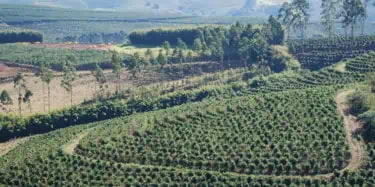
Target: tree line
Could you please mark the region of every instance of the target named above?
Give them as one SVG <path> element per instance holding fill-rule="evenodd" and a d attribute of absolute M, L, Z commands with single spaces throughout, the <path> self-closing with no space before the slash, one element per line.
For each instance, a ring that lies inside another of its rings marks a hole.
<path fill-rule="evenodd" d="M 177 45 L 177 39 L 179 38 L 183 41 L 189 45 L 193 44 L 195 38 L 199 37 L 200 33 L 200 29 L 198 28 L 184 28 L 180 29 L 153 29 L 150 31 L 140 31 L 132 32 L 128 37 L 131 43 L 135 45 L 162 45 L 163 43 L 167 41 L 168 42 L 172 45 Z"/>
<path fill-rule="evenodd" d="M 28 42 L 32 43 L 39 42 L 43 42 L 43 34 L 39 32 L 35 31 L 24 30 L 22 31 L 0 31 L 0 44 L 9 43 Z"/>
<path fill-rule="evenodd" d="M 360 26 L 362 36 L 364 32 L 365 23 L 368 17 L 368 5 L 372 0 L 364 0 L 363 2 L 360 0 L 322 0 L 321 5 L 322 10 L 320 16 L 321 14 L 321 22 L 329 38 L 333 37 L 335 35 L 336 23 L 339 22 L 345 30 L 345 36 L 348 36 L 348 31 L 349 29 L 352 37 L 354 37 L 357 26 Z M 285 2 L 281 7 L 278 14 L 278 19 L 287 27 L 288 39 L 292 29 L 295 30 L 300 30 L 302 39 L 306 38 L 305 37 L 305 30 L 310 18 L 310 4 L 308 0 L 293 0 L 290 2 Z"/>
<path fill-rule="evenodd" d="M 166 64 L 181 63 L 192 60 L 209 61 L 216 61 L 222 63 L 225 61 L 240 61 L 245 66 L 254 65 L 274 67 L 273 55 L 271 45 L 280 45 L 284 43 L 285 37 L 285 32 L 280 22 L 272 16 L 271 16 L 266 24 L 261 26 L 257 26 L 250 24 L 245 25 L 238 22 L 228 28 L 221 26 L 210 26 L 185 29 L 169 30 L 157 29 L 146 32 L 142 31 L 138 31 L 130 34 L 129 39 L 134 44 L 139 44 L 158 45 L 162 47 L 157 56 L 153 56 L 150 50 L 146 51 L 145 58 L 141 58 L 139 54 L 134 54 L 128 62 L 130 69 L 139 69 L 142 65 L 149 64 L 159 64 L 163 68 Z M 196 54 L 195 57 L 191 51 L 186 54 L 183 52 L 189 48 Z M 172 50 L 171 46 L 177 46 Z"/>

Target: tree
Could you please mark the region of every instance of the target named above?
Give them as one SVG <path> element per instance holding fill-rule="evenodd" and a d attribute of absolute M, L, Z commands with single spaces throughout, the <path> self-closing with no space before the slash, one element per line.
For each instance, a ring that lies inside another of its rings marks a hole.
<path fill-rule="evenodd" d="M 328 34 L 329 39 L 333 38 L 332 37 L 332 33 L 334 28 L 335 22 L 338 12 L 337 6 L 339 2 L 336 0 L 322 0 L 321 9 L 322 7 L 321 18 L 321 24 L 324 26 L 325 30 Z"/>
<path fill-rule="evenodd" d="M 159 52 L 159 54 L 157 58 L 158 63 L 161 65 L 161 68 L 164 68 L 164 65 L 166 65 L 168 61 L 166 56 L 163 54 L 163 50 L 161 49 Z"/>
<path fill-rule="evenodd" d="M 300 29 L 301 33 L 301 38 L 304 39 L 305 35 L 304 31 L 309 20 L 310 15 L 308 11 L 309 11 L 310 6 L 308 0 L 293 0 L 292 3 L 292 17 L 291 22 L 293 26 L 294 29 Z"/>
<path fill-rule="evenodd" d="M 42 82 L 43 86 L 43 104 L 44 102 L 44 85 L 43 83 L 47 84 L 48 94 L 48 108 L 50 113 L 50 84 L 53 79 L 53 73 L 51 69 L 50 68 L 49 64 L 42 63 L 40 67 L 40 78 Z M 44 111 L 45 109 L 45 103 L 44 105 Z"/>
<path fill-rule="evenodd" d="M 271 15 L 269 18 L 268 23 L 264 28 L 267 38 L 269 44 L 276 45 L 280 45 L 284 43 L 285 35 L 284 29 L 282 27 L 281 23 L 277 20 Z"/>
<path fill-rule="evenodd" d="M 30 113 L 32 113 L 31 97 L 33 96 L 33 92 L 28 89 L 26 89 L 23 99 L 23 103 L 27 103 L 30 110 Z"/>
<path fill-rule="evenodd" d="M 166 40 L 163 44 L 163 49 L 165 50 L 167 58 L 169 55 L 170 49 L 171 47 L 169 42 L 167 41 Z"/>
<path fill-rule="evenodd" d="M 240 41 L 239 44 L 238 53 L 240 57 L 240 58 L 244 65 L 247 63 L 250 57 L 250 50 L 251 46 L 249 45 L 251 45 L 249 39 L 247 37 L 243 37 Z"/>
<path fill-rule="evenodd" d="M 136 77 L 136 73 L 141 69 L 139 68 L 141 64 L 141 58 L 139 54 L 137 53 L 136 53 L 131 56 L 130 60 L 127 61 L 127 63 L 125 63 L 125 65 L 130 72 L 131 72 L 133 77 Z"/>
<path fill-rule="evenodd" d="M 203 45 L 201 39 L 197 38 L 194 40 L 193 46 L 193 50 L 199 53 L 199 51 L 200 53 L 203 47 Z"/>
<path fill-rule="evenodd" d="M 63 78 L 61 81 L 61 85 L 65 90 L 66 92 L 70 93 L 70 97 L 71 107 L 73 104 L 73 82 L 76 80 L 77 76 L 76 71 L 75 60 L 74 56 L 72 56 L 67 59 L 67 60 L 63 65 Z"/>
<path fill-rule="evenodd" d="M 106 78 L 104 73 L 101 67 L 96 63 L 95 62 L 94 68 L 91 73 L 94 77 L 96 81 L 95 82 L 95 94 L 97 94 L 97 84 L 99 83 L 100 85 L 105 83 L 106 82 Z"/>
<path fill-rule="evenodd" d="M 362 35 L 364 35 L 364 29 L 366 21 L 368 17 L 368 3 L 372 0 L 364 0 L 364 16 L 362 18 L 361 34 Z"/>
<path fill-rule="evenodd" d="M 265 58 L 266 59 L 267 52 L 270 48 L 269 44 L 267 42 L 264 37 L 259 33 L 255 33 L 257 34 L 254 34 L 253 38 L 251 38 L 249 42 L 250 50 L 250 59 L 255 62 L 258 63 L 262 62 Z"/>
<path fill-rule="evenodd" d="M 285 2 L 281 7 L 278 14 L 278 18 L 279 20 L 281 19 L 283 24 L 286 25 L 287 29 L 287 37 L 289 40 L 290 34 L 290 32 L 292 24 L 292 14 L 293 16 L 292 4 L 288 2 Z"/>
<path fill-rule="evenodd" d="M 18 107 L 20 117 L 22 114 L 22 105 L 23 95 L 22 93 L 27 89 L 26 86 L 26 82 L 24 78 L 24 75 L 22 73 L 18 73 L 13 82 L 14 86 L 18 91 Z"/>
<path fill-rule="evenodd" d="M 186 60 L 189 62 L 191 62 L 193 60 L 193 56 L 192 51 L 189 50 L 187 54 Z"/>
<path fill-rule="evenodd" d="M 111 61 L 112 65 L 112 73 L 116 76 L 117 82 L 116 90 L 116 94 L 119 94 L 121 90 L 121 70 L 122 68 L 121 59 L 119 55 L 115 50 L 113 53 L 112 51 L 112 57 Z"/>
<path fill-rule="evenodd" d="M 362 0 L 344 0 L 342 10 L 339 16 L 343 25 L 345 28 L 350 27 L 351 27 L 351 37 L 354 38 L 354 29 L 360 20 L 364 18 L 365 16 L 365 9 L 361 1 Z"/>
<path fill-rule="evenodd" d="M 145 53 L 145 57 L 148 58 L 150 58 L 152 56 L 152 52 L 150 48 L 148 48 Z"/>
<path fill-rule="evenodd" d="M 175 48 L 173 51 L 172 56 L 176 56 L 178 53 L 179 48 Z"/>
<path fill-rule="evenodd" d="M 184 42 L 179 38 L 177 38 L 177 47 L 180 49 L 186 50 L 187 48 L 187 46 L 185 42 Z"/>
<path fill-rule="evenodd" d="M 185 56 L 182 49 L 179 49 L 178 53 L 177 57 L 178 55 L 178 59 L 180 63 L 184 63 L 186 60 Z"/>
<path fill-rule="evenodd" d="M 3 90 L 0 95 L 0 103 L 5 106 L 8 105 L 13 105 L 13 101 L 8 92 L 4 90 Z"/>

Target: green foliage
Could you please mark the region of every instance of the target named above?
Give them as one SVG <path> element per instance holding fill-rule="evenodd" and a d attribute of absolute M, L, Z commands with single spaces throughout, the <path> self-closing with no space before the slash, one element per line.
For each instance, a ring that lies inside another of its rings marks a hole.
<path fill-rule="evenodd" d="M 366 96 L 364 92 L 356 91 L 358 92 L 356 92 L 352 94 L 348 97 L 348 102 L 350 106 L 351 112 L 356 115 L 359 114 L 363 113 L 369 109 L 366 102 Z"/>
<path fill-rule="evenodd" d="M 331 172 L 335 169 L 341 169 L 345 164 L 348 147 L 345 143 L 345 134 L 341 119 L 336 112 L 336 105 L 331 96 L 334 92 L 333 89 L 295 91 L 269 94 L 210 102 L 198 103 L 132 117 L 112 124 L 112 128 L 98 128 L 93 137 L 89 137 L 86 142 L 90 143 L 82 143 L 77 152 L 84 157 L 95 158 L 122 163 L 134 163 L 146 165 L 163 166 L 204 170 L 250 174 L 281 175 L 305 175 Z M 328 165 L 323 164 L 329 162 L 331 154 L 336 155 L 336 162 Z M 305 162 L 314 162 L 306 169 L 300 169 Z M 119 157 L 108 152 L 117 152 L 126 149 Z M 289 129 L 288 136 L 284 136 L 284 129 Z M 297 154 L 301 148 L 306 155 Z M 99 138 L 102 142 L 92 143 Z M 113 136 L 119 137 L 121 141 L 117 141 Z M 130 127 L 135 131 L 126 131 Z M 337 137 L 329 140 L 328 136 Z M 309 132 L 316 132 L 312 136 Z M 291 168 L 284 169 L 287 165 Z M 300 129 L 295 131 L 291 129 Z"/>
<path fill-rule="evenodd" d="M 266 34 L 267 42 L 272 45 L 281 45 L 284 43 L 285 37 L 285 32 L 283 28 L 282 27 L 281 23 L 272 16 L 270 16 L 268 22 L 269 23 L 265 25 L 263 29 Z"/>
<path fill-rule="evenodd" d="M 342 37 L 337 37 L 329 39 L 310 39 L 303 42 L 296 40 L 292 40 L 288 42 L 289 50 L 294 54 L 301 64 L 303 68 L 313 70 L 317 70 L 334 64 L 346 59 L 350 59 L 367 53 L 375 48 L 375 37 L 371 36 L 360 36 L 353 39 Z"/>
<path fill-rule="evenodd" d="M 345 64 L 345 69 L 348 71 L 362 73 L 369 73 L 374 71 L 375 69 L 375 54 L 374 52 L 370 52 L 370 53 L 345 61 L 346 65 Z"/>
<path fill-rule="evenodd" d="M 99 63 L 103 67 L 107 67 L 111 59 L 111 53 L 107 51 L 87 50 L 60 49 L 55 49 L 39 47 L 27 45 L 17 44 L 2 44 L 0 47 L 0 59 L 4 61 L 9 61 L 14 62 L 18 64 L 26 64 L 38 66 L 42 64 L 49 64 L 52 69 L 62 71 L 63 62 L 70 56 L 74 55 L 77 59 L 77 69 L 81 70 L 85 70 L 92 69 L 95 63 Z"/>
<path fill-rule="evenodd" d="M 365 9 L 361 1 L 362 0 L 344 0 L 343 3 L 342 10 L 340 14 L 341 21 L 344 27 L 351 27 L 351 36 L 354 37 L 354 30 L 356 26 L 360 20 L 361 19 L 365 18 Z"/>
<path fill-rule="evenodd" d="M 168 62 L 168 57 L 167 57 L 164 55 L 162 49 L 161 51 L 160 49 L 159 54 L 157 58 L 157 62 L 162 66 L 163 69 L 164 65 L 166 65 Z"/>
<path fill-rule="evenodd" d="M 43 42 L 43 36 L 40 32 L 24 30 L 20 30 L 22 31 L 0 31 L 0 44 L 9 43 L 29 42 L 32 43 L 39 42 Z"/>
<path fill-rule="evenodd" d="M 259 81 L 256 85 L 253 83 L 256 79 L 245 82 L 230 82 L 224 85 L 220 84 L 213 86 L 204 87 L 197 89 L 175 92 L 157 97 L 145 98 L 133 98 L 124 102 L 120 100 L 109 101 L 83 107 L 75 107 L 42 115 L 35 115 L 22 120 L 21 123 L 14 123 L 12 118 L 4 118 L 5 122 L 0 120 L 0 126 L 3 126 L 0 130 L 0 141 L 5 141 L 15 137 L 23 137 L 32 134 L 38 134 L 48 132 L 56 129 L 108 119 L 121 116 L 127 116 L 135 113 L 139 113 L 167 108 L 193 102 L 198 102 L 209 99 L 231 98 L 231 97 L 289 90 L 290 89 L 302 89 L 326 85 L 339 85 L 361 81 L 365 80 L 365 76 L 360 74 L 338 72 L 331 69 L 315 72 L 302 72 L 290 75 L 288 73 L 274 76 L 270 75 L 266 80 Z"/>
<path fill-rule="evenodd" d="M 6 105 L 12 105 L 13 103 L 13 101 L 9 94 L 6 90 L 3 90 L 0 95 L 0 100 L 1 104 Z"/>
<path fill-rule="evenodd" d="M 199 29 L 195 28 L 183 28 L 181 29 L 153 29 L 150 31 L 136 31 L 129 34 L 129 39 L 132 44 L 154 45 L 159 46 L 163 45 L 166 41 L 172 45 L 177 45 L 178 43 L 178 38 L 179 38 L 188 45 L 192 45 L 195 38 L 199 38 L 200 36 Z"/>
<path fill-rule="evenodd" d="M 22 100 L 24 99 L 23 92 L 25 92 L 27 91 L 26 82 L 23 74 L 22 73 L 18 73 L 13 82 L 14 88 L 17 90 L 18 94 L 18 110 L 20 117 L 22 114 Z"/>
<path fill-rule="evenodd" d="M 333 34 L 333 30 L 335 29 L 335 22 L 338 15 L 338 5 L 339 1 L 335 0 L 322 0 L 321 9 L 322 7 L 321 18 L 321 22 L 324 27 L 326 32 L 328 32 L 328 37 L 331 38 Z"/>
<path fill-rule="evenodd" d="M 180 49 L 186 50 L 187 48 L 187 46 L 185 42 L 184 42 L 179 38 L 177 38 L 177 47 Z"/>
<path fill-rule="evenodd" d="M 288 35 L 289 37 L 290 28 L 293 26 L 294 30 L 299 29 L 301 30 L 301 38 L 304 39 L 305 37 L 305 33 L 306 26 L 309 20 L 310 15 L 309 12 L 310 5 L 308 1 L 304 0 L 294 0 L 291 2 L 285 2 L 280 9 L 279 12 L 278 18 L 283 20 L 281 21 L 288 26 Z"/>

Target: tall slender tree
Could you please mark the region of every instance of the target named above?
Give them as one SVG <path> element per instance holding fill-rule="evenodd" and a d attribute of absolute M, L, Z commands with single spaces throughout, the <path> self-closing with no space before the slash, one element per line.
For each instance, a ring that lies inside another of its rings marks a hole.
<path fill-rule="evenodd" d="M 77 77 L 76 70 L 76 66 L 73 60 L 73 58 L 68 58 L 68 59 L 63 66 L 63 78 L 61 81 L 61 85 L 65 90 L 66 92 L 70 93 L 70 98 L 71 106 L 73 106 L 73 91 L 74 93 L 73 87 L 74 89 L 73 84 Z"/>
<path fill-rule="evenodd" d="M 51 103 L 51 98 L 50 85 L 53 79 L 53 73 L 49 65 L 49 64 L 42 63 L 40 67 L 40 78 L 42 82 L 43 86 L 43 98 L 44 108 L 45 110 L 44 95 L 44 83 L 47 84 L 48 96 L 48 109 L 50 113 Z"/>
<path fill-rule="evenodd" d="M 23 103 L 27 103 L 30 111 L 30 113 L 32 113 L 32 109 L 31 98 L 33 96 L 33 92 L 28 89 L 27 88 L 23 97 Z"/>
<path fill-rule="evenodd" d="M 333 38 L 332 37 L 333 32 L 335 24 L 336 19 L 338 15 L 338 6 L 339 2 L 336 0 L 322 0 L 321 9 L 322 7 L 321 18 L 321 22 L 325 29 L 325 30 L 328 34 L 329 39 Z"/>
<path fill-rule="evenodd" d="M 366 23 L 368 16 L 368 5 L 371 0 L 365 0 L 363 1 L 364 7 L 364 17 L 363 15 L 361 22 L 362 20 L 361 31 L 361 35 L 364 35 L 364 31 Z"/>
<path fill-rule="evenodd" d="M 290 36 L 290 31 L 293 23 L 292 22 L 292 14 L 293 16 L 292 4 L 288 2 L 285 2 L 281 7 L 278 14 L 278 18 L 287 28 L 287 37 L 289 40 Z"/>
<path fill-rule="evenodd" d="M 101 67 L 96 63 L 95 62 L 94 68 L 91 73 L 92 73 L 92 74 L 95 79 L 95 84 L 94 86 L 95 94 L 94 94 L 96 97 L 97 93 L 97 84 L 101 85 L 100 86 L 106 82 L 106 78 L 104 73 Z"/>
<path fill-rule="evenodd" d="M 121 59 L 118 53 L 114 51 L 112 54 L 112 58 L 111 63 L 112 61 L 112 67 L 113 73 L 116 77 L 117 81 L 116 92 L 116 94 L 120 94 L 121 90 L 121 72 L 122 66 Z"/>
<path fill-rule="evenodd" d="M 163 54 L 163 50 L 161 49 L 159 52 L 159 54 L 157 58 L 158 63 L 161 65 L 161 68 L 165 68 L 164 67 L 168 62 L 167 57 Z"/>
<path fill-rule="evenodd" d="M 292 12 L 293 10 L 292 19 L 291 21 L 293 25 L 294 30 L 295 29 L 300 29 L 301 34 L 301 38 L 304 39 L 305 37 L 305 30 L 310 16 L 309 11 L 310 5 L 308 1 L 309 0 L 293 0 L 292 3 Z"/>
<path fill-rule="evenodd" d="M 187 48 L 187 47 L 186 43 L 179 38 L 177 38 L 177 47 L 180 49 L 186 50 Z"/>
<path fill-rule="evenodd" d="M 163 48 L 165 51 L 167 57 L 168 57 L 170 52 L 171 46 L 169 42 L 167 41 L 166 40 L 163 44 Z"/>
<path fill-rule="evenodd" d="M 14 88 L 18 90 L 18 110 L 20 117 L 22 114 L 22 106 L 23 96 L 23 92 L 25 92 L 27 88 L 26 87 L 26 82 L 23 74 L 22 73 L 18 73 L 16 77 L 13 82 L 14 86 Z"/>
<path fill-rule="evenodd" d="M 344 27 L 345 28 L 351 27 L 351 37 L 354 38 L 354 31 L 359 21 L 365 17 L 365 9 L 361 0 L 344 0 L 341 12 L 339 16 Z"/>
<path fill-rule="evenodd" d="M 197 38 L 194 40 L 193 46 L 193 50 L 199 53 L 200 53 L 203 47 L 203 45 L 201 39 Z"/>

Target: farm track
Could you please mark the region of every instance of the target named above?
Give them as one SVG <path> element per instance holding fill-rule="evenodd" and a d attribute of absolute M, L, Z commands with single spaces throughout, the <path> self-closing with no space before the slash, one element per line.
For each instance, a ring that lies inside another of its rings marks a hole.
<path fill-rule="evenodd" d="M 363 160 L 365 156 L 364 143 L 360 140 L 353 138 L 354 132 L 362 127 L 355 116 L 351 115 L 347 112 L 348 106 L 345 101 L 347 96 L 355 90 L 348 90 L 340 93 L 336 96 L 337 111 L 343 118 L 344 122 L 344 126 L 346 134 L 347 142 L 350 148 L 351 156 L 349 163 L 346 167 L 339 171 L 341 174 L 345 171 L 354 171 L 360 168 Z M 303 176 L 290 176 L 258 175 L 252 175 L 242 174 L 231 172 L 225 172 L 225 174 L 236 176 L 247 176 L 254 177 L 267 178 L 271 177 L 277 179 L 287 179 L 285 178 L 294 179 L 324 179 L 328 180 L 334 177 L 334 173 L 323 174 Z M 62 147 L 63 152 L 69 155 L 75 155 L 75 150 L 81 140 L 86 137 L 89 133 L 91 129 L 89 129 L 79 134 L 75 139 L 74 139 L 67 144 Z M 27 141 L 29 137 L 15 140 L 0 144 L 0 156 L 4 155 L 17 146 Z M 153 167 L 172 168 L 175 170 L 184 172 L 191 171 L 200 171 L 204 172 L 205 170 L 190 169 L 160 166 L 134 164 L 130 163 L 128 164 L 122 164 L 128 166 L 149 167 Z M 215 171 L 209 171 L 216 174 L 221 172 Z M 95 159 L 89 158 L 89 160 L 96 161 Z"/>
<path fill-rule="evenodd" d="M 24 137 L 26 138 L 21 138 L 8 141 L 9 142 L 0 143 L 0 156 L 4 156 L 5 155 L 10 151 L 19 145 L 23 144 L 24 143 L 30 139 L 32 137 Z"/>

